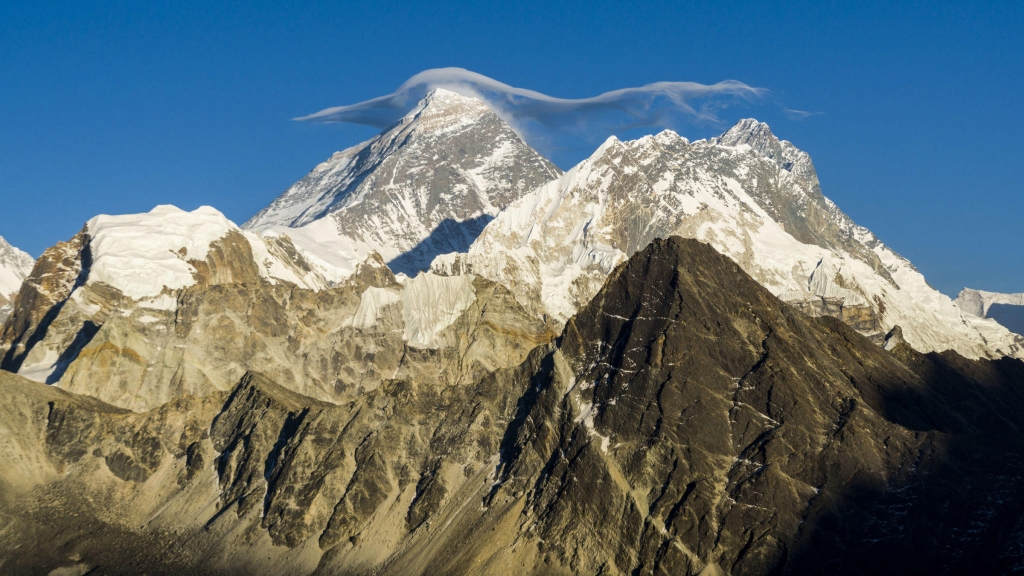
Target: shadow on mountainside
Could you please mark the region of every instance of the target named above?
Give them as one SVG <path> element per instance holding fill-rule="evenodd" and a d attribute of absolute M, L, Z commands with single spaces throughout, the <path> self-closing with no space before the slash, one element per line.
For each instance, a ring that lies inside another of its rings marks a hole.
<path fill-rule="evenodd" d="M 1011 331 L 1017 334 L 1024 335 L 1024 306 L 1011 305 L 1007 304 L 992 304 L 986 314 L 986 317 L 994 320 Z"/>
<path fill-rule="evenodd" d="M 674 238 L 658 240 L 616 270 L 596 297 L 569 320 L 556 348 L 566 367 L 564 377 L 549 368 L 537 372 L 541 385 L 530 387 L 503 440 L 500 485 L 491 494 L 528 494 L 526 512 L 545 561 L 573 572 L 601 571 L 612 564 L 627 573 L 830 574 L 920 574 L 1003 573 L 1024 566 L 1024 363 L 1016 360 L 970 361 L 952 353 L 922 355 L 903 345 L 887 352 L 833 317 L 810 318 L 787 306 L 706 244 Z"/>
<path fill-rule="evenodd" d="M 441 222 L 430 235 L 409 251 L 395 258 L 386 264 L 395 274 L 402 273 L 411 277 L 422 271 L 428 270 L 433 259 L 439 255 L 454 252 L 466 252 L 488 223 L 494 219 L 491 215 L 485 214 L 461 222 L 451 219 L 447 219 Z"/>
<path fill-rule="evenodd" d="M 898 463 L 887 485 L 862 477 L 847 485 L 840 495 L 825 502 L 812 501 L 783 571 L 788 574 L 1002 574 L 1024 572 L 1024 362 L 1012 359 L 970 361 L 953 352 L 921 354 L 902 344 L 892 353 L 922 379 L 923 387 L 914 389 L 902 383 L 879 384 L 874 402 L 867 393 L 866 401 L 889 421 L 916 431 L 922 441 L 913 457 Z"/>

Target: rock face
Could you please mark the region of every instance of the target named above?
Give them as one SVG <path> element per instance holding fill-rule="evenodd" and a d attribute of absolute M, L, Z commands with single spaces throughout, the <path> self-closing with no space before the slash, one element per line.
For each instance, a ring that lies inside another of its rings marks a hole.
<path fill-rule="evenodd" d="M 425 369 L 408 370 L 333 402 L 314 399 L 269 375 L 245 371 L 231 389 L 197 398 L 186 395 L 142 414 L 0 372 L 0 452 L 13 465 L 0 471 L 0 512 L 7 528 L 0 536 L 0 565 L 5 572 L 159 572 L 299 574 L 421 574 L 594 573 L 608 574 L 1003 573 L 1020 564 L 1024 412 L 1024 363 L 1014 359 L 970 361 L 953 352 L 922 355 L 890 333 L 888 351 L 831 317 L 811 318 L 782 302 L 730 260 L 699 241 L 674 238 L 655 241 L 615 268 L 593 299 L 567 320 L 560 339 L 538 345 L 520 362 L 467 373 L 457 382 L 433 378 Z M 349 324 L 399 331 L 398 301 L 387 278 L 353 296 Z M 455 333 L 414 331 L 420 337 L 463 339 L 491 328 L 493 342 L 507 342 L 525 329 L 497 319 L 471 322 L 463 311 Z M 515 309 L 514 299 L 480 296 L 491 284 L 475 279 L 472 307 Z M 462 286 L 447 299 L 457 308 L 465 302 Z M 435 277 L 416 290 L 435 290 L 444 283 Z M 358 278 L 381 280 L 372 269 L 362 269 Z M 227 290 L 224 284 L 184 291 Z M 410 346 L 403 355 L 431 354 Z M 333 304 L 320 301 L 321 315 Z"/>
<path fill-rule="evenodd" d="M 522 141 L 511 128 L 478 99 L 463 96 L 437 88 L 397 124 L 371 140 L 333 155 L 242 226 L 266 234 L 287 234 L 308 259 L 318 265 L 330 280 L 341 280 L 372 252 L 380 254 L 395 272 L 411 275 L 428 267 L 435 254 L 466 250 L 486 224 L 502 209 L 532 189 L 561 175 L 559 170 Z"/>
<path fill-rule="evenodd" d="M 968 357 L 1024 356 L 1024 338 L 964 315 L 951 300 L 933 289 L 910 263 L 880 242 L 870 231 L 853 223 L 836 205 L 823 196 L 810 157 L 788 142 L 778 140 L 764 123 L 745 119 L 717 139 L 692 143 L 670 131 L 626 143 L 612 137 L 591 156 L 555 181 L 543 186 L 514 203 L 488 225 L 466 254 L 441 255 L 432 265 L 435 272 L 451 274 L 469 270 L 510 287 L 526 307 L 561 324 L 592 298 L 613 268 L 655 239 L 676 235 L 703 240 L 731 258 L 772 293 L 808 313 L 839 316 L 878 344 L 893 326 L 901 326 L 907 342 L 920 351 L 955 350 Z"/>
<path fill-rule="evenodd" d="M 11 312 L 13 300 L 20 288 L 22 283 L 31 271 L 34 261 L 30 255 L 9 244 L 4 238 L 0 237 L 0 323 L 2 323 Z"/>
<path fill-rule="evenodd" d="M 964 288 L 958 295 L 956 302 L 965 312 L 979 318 L 991 319 L 1018 335 L 1024 334 L 1024 293 L 1010 294 L 997 293 Z"/>

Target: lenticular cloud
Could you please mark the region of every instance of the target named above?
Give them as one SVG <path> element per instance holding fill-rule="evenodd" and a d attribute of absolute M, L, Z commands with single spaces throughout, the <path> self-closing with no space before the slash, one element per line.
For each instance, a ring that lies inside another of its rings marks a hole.
<path fill-rule="evenodd" d="M 460 68 L 440 68 L 423 71 L 410 78 L 392 93 L 354 104 L 330 108 L 295 119 L 300 121 L 353 123 L 385 128 L 395 123 L 432 89 L 442 88 L 484 100 L 495 112 L 529 140 L 557 147 L 551 132 L 556 129 L 561 135 L 591 140 L 637 127 L 672 127 L 682 121 L 704 124 L 720 123 L 716 112 L 735 102 L 758 100 L 767 94 L 767 90 L 731 80 L 709 85 L 692 82 L 658 82 L 639 87 L 619 89 L 588 98 L 573 99 L 557 98 L 532 90 L 514 87 L 477 73 Z"/>

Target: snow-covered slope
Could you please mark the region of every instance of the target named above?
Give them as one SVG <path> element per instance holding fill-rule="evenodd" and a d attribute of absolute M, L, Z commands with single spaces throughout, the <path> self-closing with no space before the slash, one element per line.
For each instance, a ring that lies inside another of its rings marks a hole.
<path fill-rule="evenodd" d="M 956 302 L 962 310 L 978 318 L 993 320 L 1016 334 L 1024 334 L 1024 293 L 1006 294 L 964 288 L 958 295 Z"/>
<path fill-rule="evenodd" d="M 196 262 L 206 262 L 212 243 L 227 237 L 232 232 L 240 233 L 245 239 L 261 276 L 271 281 L 284 280 L 302 287 L 316 289 L 324 284 L 323 279 L 310 270 L 305 270 L 289 256 L 285 255 L 277 244 L 266 241 L 254 233 L 242 231 L 216 209 L 205 206 L 188 213 L 172 205 L 161 205 L 147 213 L 115 216 L 97 215 L 86 224 L 91 258 L 85 283 L 102 283 L 114 287 L 133 300 L 140 300 L 194 285 L 197 280 Z"/>
<path fill-rule="evenodd" d="M 506 289 L 471 275 L 448 277 L 422 273 L 413 278 L 396 278 L 379 255 L 372 252 L 345 282 L 330 287 L 286 237 L 263 237 L 239 228 L 210 206 L 187 212 L 171 206 L 159 206 L 145 214 L 93 217 L 76 237 L 47 249 L 26 279 L 10 319 L 0 331 L 0 368 L 136 410 L 156 406 L 180 394 L 201 395 L 233 385 L 250 365 L 276 370 L 300 392 L 329 400 L 338 394 L 337 382 L 359 383 L 367 371 L 396 377 L 398 363 L 410 349 L 437 351 L 438 355 L 468 354 L 487 366 L 517 364 L 529 349 L 551 337 L 546 326 L 520 308 Z M 524 343 L 507 349 L 489 338 L 491 328 L 479 328 L 480 322 L 512 332 L 510 340 Z M 474 351 L 464 348 L 481 337 Z M 477 370 L 470 362 L 459 370 Z"/>
<path fill-rule="evenodd" d="M 22 285 L 21 294 L 1 337 L 5 368 L 39 381 L 52 382 L 112 314 L 147 324 L 160 314 L 174 315 L 183 288 L 256 282 L 261 278 L 271 284 L 285 283 L 314 290 L 325 287 L 328 281 L 314 272 L 287 239 L 265 238 L 240 229 L 214 208 L 202 207 L 189 213 L 165 204 L 143 214 L 93 217 L 76 237 L 47 250 Z"/>
<path fill-rule="evenodd" d="M 427 267 L 436 254 L 465 250 L 489 221 L 504 207 L 539 185 L 558 177 L 560 171 L 526 144 L 480 100 L 440 89 L 433 91 L 399 123 L 369 141 L 333 155 L 242 226 L 269 236 L 287 234 L 303 254 L 333 282 L 344 278 L 373 251 L 380 253 L 394 270 L 410 275 Z"/>
<path fill-rule="evenodd" d="M 4 238 L 0 236 L 0 325 L 10 313 L 12 301 L 20 288 L 23 281 L 31 271 L 34 261 L 31 256 L 8 243 Z"/>
<path fill-rule="evenodd" d="M 810 156 L 772 135 L 767 125 L 746 119 L 718 138 L 691 143 L 671 131 L 629 142 L 610 138 L 591 156 L 558 179 L 521 198 L 491 222 L 465 255 L 440 255 L 431 266 L 438 274 L 470 271 L 508 285 L 525 306 L 562 323 L 594 295 L 613 268 L 656 238 L 677 235 L 703 240 L 730 257 L 777 296 L 810 313 L 836 315 L 879 343 L 888 331 L 899 324 L 907 343 L 923 351 L 954 349 L 968 357 L 1023 355 L 1021 339 L 998 327 L 978 326 L 947 297 L 931 288 L 912 264 L 884 245 L 870 231 L 853 223 L 837 206 L 822 195 Z"/>

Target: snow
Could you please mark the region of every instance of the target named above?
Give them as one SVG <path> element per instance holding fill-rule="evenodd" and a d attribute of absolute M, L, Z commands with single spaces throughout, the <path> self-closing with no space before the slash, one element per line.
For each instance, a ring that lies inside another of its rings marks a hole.
<path fill-rule="evenodd" d="M 138 302 L 138 306 L 144 308 L 156 310 L 175 311 L 177 308 L 177 302 L 175 298 L 166 294 L 160 294 L 160 295 L 150 298 L 143 299 Z"/>
<path fill-rule="evenodd" d="M 277 225 L 268 228 L 260 233 L 265 237 L 287 236 L 302 256 L 328 281 L 338 283 L 351 276 L 358 264 L 365 261 L 369 254 L 376 250 L 386 261 L 398 256 L 398 251 L 387 246 L 377 246 L 355 240 L 342 235 L 330 218 L 324 218 L 301 227 L 293 228 Z"/>
<path fill-rule="evenodd" d="M 18 374 L 31 380 L 42 383 L 46 383 L 48 379 L 56 369 L 59 358 L 59 352 L 49 348 L 47 348 L 43 359 L 31 365 L 23 366 L 18 370 Z"/>
<path fill-rule="evenodd" d="M 105 283 L 118 289 L 127 296 L 136 300 L 159 295 L 165 287 L 174 290 L 194 285 L 194 269 L 187 260 L 205 260 L 210 244 L 228 234 L 235 226 L 214 208 L 204 206 L 192 212 L 186 212 L 173 206 L 161 205 L 148 213 L 113 216 L 100 214 L 87 222 L 93 261 L 88 274 L 88 281 Z"/>
<path fill-rule="evenodd" d="M 266 236 L 288 236 L 303 256 L 329 281 L 337 283 L 348 277 L 371 252 L 378 252 L 389 264 L 405 254 L 405 258 L 392 268 L 414 273 L 425 269 L 437 253 L 465 249 L 490 217 L 535 186 L 558 177 L 558 170 L 518 138 L 517 134 L 480 100 L 437 88 L 395 125 L 371 140 L 330 157 L 242 226 Z"/>
<path fill-rule="evenodd" d="M 351 318 L 347 319 L 343 325 L 361 329 L 375 328 L 384 309 L 390 306 L 400 305 L 404 325 L 403 338 L 411 346 L 422 349 L 437 348 L 441 346 L 440 333 L 456 321 L 476 299 L 472 275 L 447 277 L 439 276 L 429 273 L 422 273 L 413 278 L 406 279 L 400 289 L 369 287 L 362 293 L 359 305 Z"/>
<path fill-rule="evenodd" d="M 776 295 L 790 301 L 827 298 L 840 301 L 843 306 L 869 308 L 879 319 L 881 335 L 899 324 L 908 344 L 921 351 L 955 350 L 970 358 L 1024 354 L 1024 342 L 1004 329 L 970 321 L 951 300 L 929 286 L 920 272 L 864 228 L 856 225 L 820 192 L 810 157 L 787 142 L 776 139 L 765 124 L 746 119 L 720 138 L 691 143 L 669 132 L 628 142 L 609 137 L 593 155 L 554 181 L 538 188 L 513 203 L 487 226 L 460 261 L 460 267 L 509 286 L 527 310 L 540 301 L 540 311 L 563 323 L 598 290 L 615 266 L 656 238 L 677 235 L 702 240 L 737 262 L 745 271 Z M 826 222 L 814 221 L 811 241 L 799 241 L 791 230 L 807 225 L 809 210 Z M 435 270 L 454 270 L 456 258 L 446 255 L 435 260 Z"/>
<path fill-rule="evenodd" d="M 456 320 L 477 299 L 473 284 L 474 276 L 470 275 L 447 277 L 437 275 L 427 272 L 405 281 L 401 295 L 405 328 L 404 337 L 410 346 L 421 348 L 436 348 L 439 344 L 439 334 Z"/>
<path fill-rule="evenodd" d="M 88 283 L 103 283 L 118 289 L 126 296 L 140 302 L 142 306 L 158 309 L 174 310 L 176 300 L 165 293 L 194 285 L 196 269 L 189 261 L 206 259 L 211 244 L 233 232 L 243 232 L 215 208 L 204 206 L 189 213 L 171 205 L 160 205 L 147 213 L 122 215 L 100 215 L 89 220 L 86 226 L 92 259 L 87 278 Z M 251 233 L 243 233 L 251 248 L 260 274 L 270 281 L 284 280 L 308 288 L 318 288 L 323 283 L 312 275 L 299 273 L 271 251 L 259 236 Z"/>
<path fill-rule="evenodd" d="M 11 300 L 20 289 L 21 285 L 31 272 L 35 260 L 28 254 L 9 244 L 4 238 L 0 237 L 0 300 L 5 299 Z"/>
<path fill-rule="evenodd" d="M 991 292 L 987 291 L 964 288 L 957 297 L 956 302 L 964 311 L 974 316 L 983 318 L 987 317 L 989 310 L 993 304 L 1003 304 L 1017 306 L 1024 306 L 1024 293 L 1015 293 L 1011 294 Z"/>
<path fill-rule="evenodd" d="M 385 307 L 393 305 L 402 301 L 402 296 L 400 291 L 376 287 L 369 287 L 363 293 L 358 307 L 352 318 L 347 320 L 343 325 L 363 329 L 372 328 L 376 325 L 382 311 Z"/>

